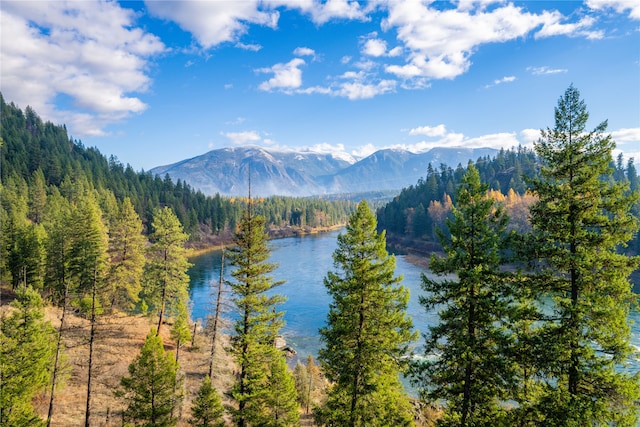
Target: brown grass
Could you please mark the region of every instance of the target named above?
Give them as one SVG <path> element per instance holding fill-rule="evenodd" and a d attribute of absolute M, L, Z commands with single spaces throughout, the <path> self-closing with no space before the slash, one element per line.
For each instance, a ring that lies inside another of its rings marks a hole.
<path fill-rule="evenodd" d="M 153 319 L 141 316 L 127 316 L 119 314 L 100 317 L 94 345 L 94 365 L 92 385 L 91 426 L 121 426 L 125 402 L 115 397 L 114 392 L 119 386 L 121 378 L 127 374 L 128 366 L 138 354 L 150 329 L 156 325 Z M 67 360 L 67 370 L 65 383 L 57 390 L 52 421 L 52 427 L 84 426 L 87 391 L 87 380 L 89 321 L 73 314 L 66 317 L 63 338 Z M 184 382 L 185 397 L 178 426 L 188 426 L 187 420 L 190 414 L 191 402 L 209 368 L 210 339 L 204 336 L 200 329 L 192 348 L 190 342 L 181 347 L 179 360 Z M 213 382 L 218 390 L 225 391 L 229 389 L 232 383 L 233 364 L 231 358 L 223 349 L 223 343 L 219 343 L 216 352 L 216 359 Z M 169 337 L 170 326 L 164 325 L 161 332 L 165 346 L 165 350 L 175 354 L 175 346 Z M 47 316 L 55 327 L 59 326 L 60 309 L 47 308 Z M 45 417 L 48 409 L 49 395 L 36 400 L 37 409 Z M 231 404 L 223 395 L 223 403 Z"/>

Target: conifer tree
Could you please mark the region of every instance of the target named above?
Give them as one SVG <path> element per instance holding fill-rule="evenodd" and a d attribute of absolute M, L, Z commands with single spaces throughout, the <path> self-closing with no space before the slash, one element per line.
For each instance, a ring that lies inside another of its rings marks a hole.
<path fill-rule="evenodd" d="M 288 370 L 286 359 L 284 354 L 277 354 L 272 359 L 270 365 L 270 370 L 268 378 L 269 390 L 265 402 L 268 413 L 267 417 L 260 425 L 266 427 L 289 427 L 299 425 L 300 419 L 300 409 L 297 399 L 297 393 L 294 380 L 292 375 Z"/>
<path fill-rule="evenodd" d="M 147 336 L 140 353 L 129 366 L 128 371 L 129 375 L 121 379 L 121 389 L 116 393 L 128 404 L 124 414 L 125 421 L 134 425 L 153 427 L 165 427 L 176 426 L 177 420 L 172 414 L 182 400 L 181 388 L 181 381 L 178 375 L 179 366 L 171 355 L 164 350 L 162 339 L 153 328 Z"/>
<path fill-rule="evenodd" d="M 212 385 L 210 377 L 206 376 L 204 379 L 193 402 L 191 410 L 191 417 L 188 423 L 195 427 L 224 427 L 225 423 L 223 419 L 224 409 L 220 395 Z"/>
<path fill-rule="evenodd" d="M 145 260 L 144 251 L 146 240 L 142 233 L 143 225 L 128 197 L 118 206 L 116 218 L 109 227 L 109 244 L 110 268 L 108 280 L 110 287 L 109 291 L 110 295 L 111 306 L 123 309 L 131 309 L 138 301 L 141 288 L 141 281 Z"/>
<path fill-rule="evenodd" d="M 612 151 L 616 144 L 606 132 L 607 122 L 602 122 L 591 131 L 586 128 L 589 115 L 578 90 L 571 85 L 560 98 L 555 109 L 555 127 L 541 132 L 541 138 L 534 147 L 543 164 L 540 178 L 532 181 L 533 192 L 539 199 L 531 208 L 533 236 L 529 244 L 531 259 L 538 262 L 533 278 L 539 287 L 541 298 L 549 296 L 554 300 L 550 311 L 543 313 L 545 320 L 537 332 L 541 346 L 537 350 L 542 362 L 538 372 L 543 390 L 538 406 L 540 416 L 548 426 L 616 425 L 635 426 L 638 421 L 638 406 L 640 379 L 620 369 L 631 356 L 630 329 L 627 319 L 631 305 L 635 300 L 628 277 L 640 262 L 639 257 L 628 257 L 618 251 L 638 229 L 638 220 L 629 213 L 639 194 L 630 192 L 628 183 L 615 183 L 611 178 Z"/>
<path fill-rule="evenodd" d="M 155 210 L 152 225 L 153 232 L 151 236 L 152 245 L 149 250 L 150 258 L 146 266 L 145 277 L 146 286 L 145 293 L 145 302 L 155 308 L 158 313 L 158 322 L 157 333 L 160 333 L 167 306 L 181 301 L 186 304 L 188 297 L 188 289 L 189 278 L 186 272 L 190 265 L 186 256 L 184 245 L 188 237 L 173 210 L 167 206 L 163 208 Z"/>
<path fill-rule="evenodd" d="M 176 362 L 179 362 L 179 353 L 183 344 L 191 339 L 191 330 L 189 326 L 189 313 L 186 305 L 184 301 L 177 301 L 174 311 L 175 311 L 173 324 L 171 330 L 171 338 L 176 342 Z"/>
<path fill-rule="evenodd" d="M 506 413 L 503 403 L 508 397 L 516 374 L 507 358 L 509 353 L 511 332 L 506 326 L 514 297 L 500 269 L 500 251 L 503 247 L 507 218 L 503 210 L 488 194 L 488 186 L 481 183 L 478 171 L 470 161 L 456 196 L 456 204 L 452 208 L 452 217 L 447 219 L 448 233 L 439 232 L 445 255 L 443 259 L 432 254 L 429 269 L 441 276 L 455 274 L 458 278 L 431 280 L 422 274 L 422 287 L 426 294 L 419 299 L 427 311 L 439 308 L 439 322 L 425 334 L 425 360 L 415 364 L 416 375 L 414 381 L 426 399 L 433 402 L 445 401 L 444 415 L 438 424 L 445 426 L 493 426 L 504 425 Z"/>
<path fill-rule="evenodd" d="M 44 319 L 43 301 L 38 293 L 30 287 L 20 286 L 17 291 L 16 298 L 11 304 L 14 309 L 7 317 L 2 318 L 0 324 L 0 426 L 38 426 L 44 424 L 32 406 L 32 399 L 49 385 L 55 349 L 56 332 L 49 322 Z"/>
<path fill-rule="evenodd" d="M 239 225 L 239 229 L 235 236 L 235 247 L 230 250 L 230 264 L 234 269 L 231 274 L 235 280 L 229 283 L 233 295 L 232 298 L 237 314 L 232 340 L 232 350 L 239 372 L 231 393 L 238 406 L 233 416 L 237 426 L 260 425 L 270 416 L 264 403 L 270 392 L 268 379 L 270 365 L 275 357 L 281 357 L 273 345 L 283 323 L 282 313 L 277 311 L 277 306 L 284 302 L 284 296 L 266 293 L 282 283 L 275 280 L 269 275 L 277 266 L 268 262 L 270 251 L 267 244 L 267 237 L 264 217 L 254 214 L 251 200 Z"/>
<path fill-rule="evenodd" d="M 409 344 L 416 337 L 412 330 L 412 322 L 406 313 L 409 296 L 408 290 L 400 285 L 401 277 L 394 277 L 395 258 L 387 253 L 384 233 L 376 233 L 376 221 L 366 202 L 361 202 L 349 220 L 346 233 L 338 236 L 338 247 L 333 255 L 335 271 L 330 271 L 324 281 L 332 300 L 326 326 L 320 329 L 321 338 L 324 344 L 319 353 L 322 368 L 331 385 L 328 391 L 328 402 L 317 413 L 318 420 L 325 425 L 350 427 L 401 426 L 413 425 L 412 409 L 398 376 L 405 370 L 404 360 L 409 353 Z"/>

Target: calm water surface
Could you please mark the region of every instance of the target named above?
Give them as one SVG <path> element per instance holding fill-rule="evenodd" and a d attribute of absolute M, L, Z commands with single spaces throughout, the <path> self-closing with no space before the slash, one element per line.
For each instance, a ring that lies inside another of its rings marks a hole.
<path fill-rule="evenodd" d="M 287 281 L 274 291 L 286 295 L 288 299 L 281 308 L 285 313 L 286 325 L 282 332 L 290 346 L 296 349 L 299 357 L 305 358 L 309 353 L 316 357 L 320 345 L 318 329 L 324 325 L 330 301 L 323 284 L 323 280 L 329 270 L 333 269 L 332 255 L 337 246 L 336 238 L 340 232 L 337 231 L 323 234 L 269 241 L 272 252 L 270 262 L 276 263 L 279 267 L 271 274 L 275 280 Z M 191 280 L 190 296 L 193 302 L 192 315 L 194 319 L 204 319 L 210 310 L 220 273 L 221 252 L 215 251 L 190 259 L 194 265 L 189 272 Z M 403 275 L 403 285 L 409 289 L 411 297 L 407 311 L 413 319 L 414 327 L 421 333 L 427 331 L 428 325 L 437 322 L 437 312 L 426 313 L 419 303 L 418 298 L 422 291 L 420 287 L 420 273 L 431 274 L 421 268 L 408 262 L 404 256 L 396 256 L 396 275 Z M 640 314 L 635 310 L 630 317 L 634 321 L 632 343 L 640 351 Z M 634 373 L 640 369 L 640 360 L 636 360 L 630 368 Z M 227 280 L 231 280 L 230 267 L 226 266 L 224 275 Z M 416 346 L 421 346 L 419 341 Z"/>

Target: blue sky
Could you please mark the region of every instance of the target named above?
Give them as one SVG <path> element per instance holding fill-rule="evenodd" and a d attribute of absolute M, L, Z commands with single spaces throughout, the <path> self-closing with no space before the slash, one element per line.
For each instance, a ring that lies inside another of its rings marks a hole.
<path fill-rule="evenodd" d="M 503 147 L 532 144 L 540 129 L 554 126 L 553 110 L 566 88 L 572 83 L 579 89 L 591 115 L 590 128 L 606 119 L 620 150 L 640 162 L 640 2 L 627 0 L 551 1 L 428 1 L 266 0 L 106 2 L 93 0 L 71 1 L 1 1 L 0 88 L 5 99 L 23 108 L 30 104 L 43 118 L 66 126 L 73 137 L 140 170 L 171 163 L 219 148 L 252 144 L 270 148 L 336 152 L 360 158 L 382 148 L 397 147 L 419 152 L 436 146 Z"/>

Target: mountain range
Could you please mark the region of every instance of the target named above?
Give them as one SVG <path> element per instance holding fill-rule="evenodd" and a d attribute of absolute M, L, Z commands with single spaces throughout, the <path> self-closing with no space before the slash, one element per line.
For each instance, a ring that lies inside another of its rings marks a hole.
<path fill-rule="evenodd" d="M 487 156 L 494 157 L 498 150 L 491 148 L 434 148 L 426 152 L 416 153 L 399 149 L 382 149 L 359 161 L 344 153 L 319 153 L 307 151 L 277 151 L 254 146 L 217 149 L 195 157 L 172 164 L 153 168 L 149 171 L 155 175 L 169 175 L 175 183 L 179 179 L 207 195 L 246 196 L 249 190 L 249 175 L 251 175 L 251 192 L 253 196 L 266 197 L 274 195 L 298 197 L 389 190 L 399 190 L 413 184 L 426 175 L 429 163 L 437 169 L 442 163 L 455 168 L 458 164 L 466 165 L 468 161 Z"/>

